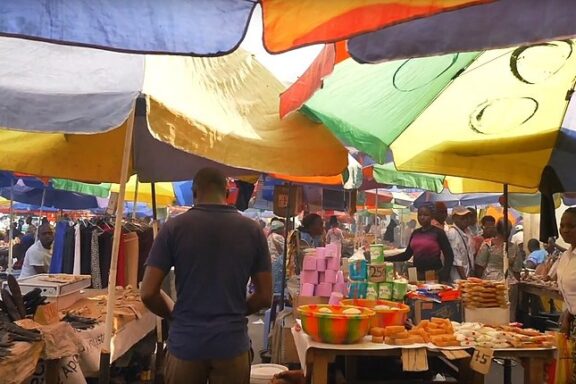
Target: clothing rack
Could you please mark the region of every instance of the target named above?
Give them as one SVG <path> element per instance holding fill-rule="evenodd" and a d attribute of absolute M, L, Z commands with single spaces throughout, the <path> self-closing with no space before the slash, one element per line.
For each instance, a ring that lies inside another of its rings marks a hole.
<path fill-rule="evenodd" d="M 115 223 L 115 217 L 108 215 L 96 215 L 73 220 L 65 216 L 59 220 L 56 225 L 53 253 L 50 269 L 50 273 L 61 273 L 86 274 L 92 276 L 92 287 L 98 289 L 107 288 L 111 261 L 112 247 Z M 142 278 L 145 260 L 153 242 L 153 234 L 151 225 L 137 219 L 124 219 L 122 222 L 120 248 L 116 285 L 137 287 Z"/>

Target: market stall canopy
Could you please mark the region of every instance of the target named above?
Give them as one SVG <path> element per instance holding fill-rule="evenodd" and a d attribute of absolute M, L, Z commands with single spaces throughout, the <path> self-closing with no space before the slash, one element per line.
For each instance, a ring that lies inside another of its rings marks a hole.
<path fill-rule="evenodd" d="M 501 0 L 478 7 L 466 8 L 400 24 L 384 29 L 354 37 L 347 42 L 350 55 L 360 62 L 371 63 L 408 58 L 429 56 L 455 52 L 474 51 L 508 47 L 522 44 L 542 42 L 576 36 L 576 3 L 572 0 Z"/>
<path fill-rule="evenodd" d="M 12 186 L 42 189 L 42 188 L 59 190 L 78 193 L 103 198 L 108 198 L 110 193 L 111 184 L 107 183 L 94 184 L 86 183 L 63 179 L 39 177 L 21 173 L 4 171 L 0 171 L 0 187 L 10 187 Z"/>
<path fill-rule="evenodd" d="M 149 0 L 99 1 L 95 4 L 93 0 L 3 0 L 0 4 L 0 34 L 70 44 L 141 53 L 168 53 L 207 56 L 224 55 L 233 51 L 240 45 L 257 2 L 253 0 Z M 343 39 L 405 21 L 492 0 L 387 0 L 341 1 L 320 2 L 316 0 L 259 0 L 263 7 L 264 41 L 267 49 L 275 53 L 301 46 Z"/>
<path fill-rule="evenodd" d="M 375 182 L 380 186 L 396 186 L 401 188 L 416 189 L 438 193 L 448 190 L 453 193 L 499 193 L 503 191 L 503 185 L 498 183 L 474 179 L 413 172 L 398 171 L 393 162 L 388 162 L 384 164 L 373 164 L 363 168 L 363 186 L 373 186 Z M 516 193 L 535 193 L 537 188 L 526 188 L 511 186 L 510 191 Z"/>
<path fill-rule="evenodd" d="M 508 184 L 532 189 L 539 187 L 544 170 L 551 167 L 565 189 L 576 189 L 576 177 L 569 164 L 574 164 L 576 138 L 572 127 L 565 125 L 576 120 L 564 118 L 576 74 L 576 58 L 573 41 L 557 41 L 538 45 L 488 51 L 481 53 L 462 53 L 426 58 L 405 60 L 373 65 L 361 65 L 349 59 L 339 64 L 320 90 L 306 104 L 302 110 L 310 116 L 325 123 L 345 144 L 359 149 L 378 161 L 386 158 L 387 149 L 392 149 L 398 170 L 448 175 Z"/>
<path fill-rule="evenodd" d="M 122 146 L 125 123 L 138 97 L 144 95 L 146 110 L 145 126 L 151 136 L 181 150 L 211 161 L 247 170 L 307 176 L 331 176 L 340 174 L 346 166 L 347 151 L 322 124 L 313 123 L 303 116 L 295 114 L 288 119 L 280 120 L 278 115 L 279 95 L 285 87 L 249 54 L 240 50 L 221 58 L 195 58 L 175 56 L 145 56 L 124 54 L 24 40 L 0 38 L 0 126 L 6 129 L 43 133 L 25 137 L 16 132 L 2 132 L 2 141 L 13 146 L 14 140 L 28 140 L 25 147 L 43 157 L 36 165 L 42 172 L 30 170 L 32 161 L 26 158 L 19 160 L 2 152 L 0 168 L 15 169 L 35 174 L 94 181 L 119 181 L 119 170 L 113 171 L 104 165 L 119 165 L 122 151 L 102 151 L 111 146 Z M 58 157 L 60 152 L 49 147 L 66 146 L 76 152 L 70 165 L 61 158 L 47 156 L 46 148 Z M 164 161 L 164 166 L 154 168 L 157 173 L 185 162 L 169 162 L 160 157 L 149 165 Z M 44 172 L 52 161 L 69 168 L 67 172 Z M 311 152 L 324 160 L 315 162 L 309 161 Z M 87 151 L 77 148 L 80 143 L 91 148 Z M 154 152 L 147 150 L 143 152 L 149 160 Z M 144 127 L 134 134 L 137 142 Z M 175 180 L 189 179 L 192 175 L 188 174 Z M 16 168 L 18 162 L 27 169 Z M 67 144 L 76 141 L 73 149 Z M 143 175 L 142 180 L 154 179 Z M 143 161 L 137 154 L 134 160 Z"/>
<path fill-rule="evenodd" d="M 126 202 L 133 202 L 136 197 L 138 203 L 152 204 L 153 197 L 152 195 L 150 183 L 137 182 L 137 176 L 132 176 L 126 184 L 125 198 Z M 176 198 L 173 184 L 169 182 L 161 182 L 159 183 L 155 183 L 155 195 L 157 206 L 166 206 L 173 205 Z M 117 193 L 119 192 L 120 186 L 117 184 L 113 184 L 111 191 Z"/>
<path fill-rule="evenodd" d="M 441 193 L 436 193 L 426 192 L 419 196 L 414 202 L 414 207 L 421 207 L 432 203 L 439 202 L 444 202 L 449 209 L 457 206 L 463 206 L 472 207 L 476 206 L 499 205 L 503 195 L 495 193 L 485 194 L 453 194 L 448 191 L 444 191 Z M 528 212 L 526 211 L 534 212 L 539 210 L 541 197 L 539 193 L 531 194 L 517 194 L 513 193 L 508 196 L 509 206 L 519 211 Z M 559 196 L 558 203 L 562 202 Z"/>
<path fill-rule="evenodd" d="M 0 188 L 0 195 L 8 199 L 13 198 L 13 201 L 36 206 L 43 206 L 49 208 L 77 210 L 81 210 L 93 208 L 106 207 L 108 204 L 108 199 L 91 196 L 78 193 L 49 188 L 33 188 L 21 185 L 14 185 L 12 192 L 10 187 Z M 41 203 L 44 197 L 44 204 Z"/>

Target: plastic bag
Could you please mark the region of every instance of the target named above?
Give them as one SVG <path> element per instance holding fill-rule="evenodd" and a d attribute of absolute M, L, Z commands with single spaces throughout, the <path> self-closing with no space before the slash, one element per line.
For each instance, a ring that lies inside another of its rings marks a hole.
<path fill-rule="evenodd" d="M 569 339 L 564 333 L 556 333 L 556 342 L 557 350 L 556 359 L 552 361 L 547 370 L 548 376 L 547 384 L 561 384 L 572 383 L 573 369 L 574 341 Z"/>

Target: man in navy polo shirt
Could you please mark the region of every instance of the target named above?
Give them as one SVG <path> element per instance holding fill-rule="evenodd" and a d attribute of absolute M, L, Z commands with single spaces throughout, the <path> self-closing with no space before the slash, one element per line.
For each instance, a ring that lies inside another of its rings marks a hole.
<path fill-rule="evenodd" d="M 248 337 L 246 316 L 270 306 L 272 299 L 271 261 L 265 235 L 257 223 L 243 216 L 233 207 L 226 205 L 226 179 L 218 170 L 206 168 L 198 172 L 194 180 L 193 189 L 196 205 L 191 210 L 170 220 L 164 225 L 156 238 L 147 261 L 141 291 L 142 300 L 152 312 L 171 321 L 165 371 L 166 383 L 250 384 L 250 342 Z M 174 266 L 177 299 L 173 311 L 161 293 L 160 288 L 165 275 Z M 246 289 L 249 278 L 254 285 L 255 292 L 247 298 Z"/>

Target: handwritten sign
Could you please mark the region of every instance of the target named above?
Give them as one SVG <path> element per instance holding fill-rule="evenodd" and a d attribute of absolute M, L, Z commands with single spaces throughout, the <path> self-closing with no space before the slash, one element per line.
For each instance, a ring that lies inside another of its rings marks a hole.
<path fill-rule="evenodd" d="M 369 281 L 376 283 L 385 282 L 386 280 L 386 265 L 384 264 L 373 264 L 369 266 Z"/>
<path fill-rule="evenodd" d="M 470 365 L 471 369 L 484 375 L 488 374 L 490 371 L 494 351 L 492 349 L 484 348 L 477 347 L 472 357 Z"/>

